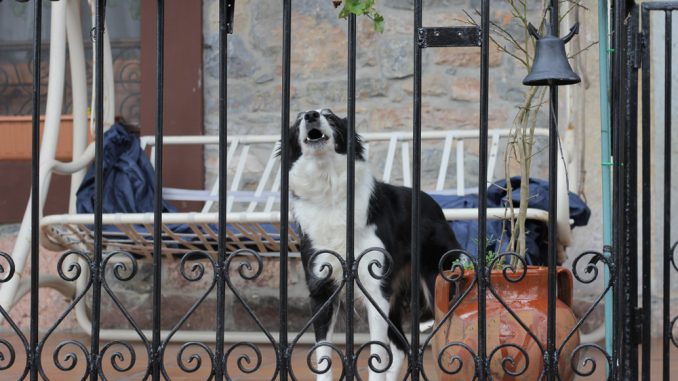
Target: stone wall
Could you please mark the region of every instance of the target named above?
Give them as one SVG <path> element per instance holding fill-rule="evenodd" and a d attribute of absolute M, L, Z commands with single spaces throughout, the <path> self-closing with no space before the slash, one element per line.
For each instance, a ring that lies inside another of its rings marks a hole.
<path fill-rule="evenodd" d="M 235 34 L 229 36 L 228 57 L 228 134 L 278 134 L 280 130 L 281 90 L 281 3 L 263 0 L 236 5 Z M 358 24 L 357 131 L 412 130 L 412 78 L 413 72 L 412 7 L 409 1 L 389 1 L 377 3 L 386 20 L 386 31 L 382 34 L 376 33 L 368 19 L 361 17 Z M 330 108 L 338 114 L 346 112 L 346 68 L 347 54 L 345 21 L 337 18 L 338 11 L 333 8 L 330 1 L 302 0 L 293 2 L 291 112 L 293 117 L 300 111 L 319 108 Z M 450 49 L 430 49 L 423 52 L 423 129 L 477 128 L 479 119 L 479 74 L 480 52 L 476 47 Z M 490 111 L 490 128 L 511 128 L 517 106 L 523 98 L 526 89 L 519 82 L 526 73 L 513 59 L 501 53 L 493 46 L 491 50 Z M 216 1 L 205 1 L 205 133 L 217 133 L 218 71 L 218 6 Z M 425 24 L 432 26 L 461 25 L 466 17 L 463 10 L 473 13 L 477 4 L 461 0 L 426 0 Z M 493 17 L 511 30 L 510 14 L 503 3 L 498 2 Z M 209 152 L 206 161 L 210 180 L 216 172 L 217 159 L 213 152 Z M 477 164 L 467 166 L 472 179 L 477 171 Z"/>

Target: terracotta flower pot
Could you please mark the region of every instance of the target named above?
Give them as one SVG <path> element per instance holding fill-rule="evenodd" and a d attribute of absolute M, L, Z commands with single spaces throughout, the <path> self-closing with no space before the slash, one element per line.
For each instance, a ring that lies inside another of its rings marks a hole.
<path fill-rule="evenodd" d="M 487 353 L 490 363 L 491 378 L 495 380 L 537 380 L 544 367 L 543 353 L 538 344 L 490 291 L 488 286 L 486 303 L 487 317 L 486 333 L 487 341 Z M 477 285 L 473 285 L 467 294 L 433 339 L 433 352 L 437 361 L 440 350 L 444 350 L 440 363 L 450 372 L 460 369 L 454 376 L 438 369 L 439 380 L 472 380 L 475 370 L 473 356 L 467 349 L 477 352 L 478 338 Z M 523 279 L 514 283 L 506 279 L 500 270 L 492 271 L 490 284 L 497 294 L 531 331 L 545 350 L 547 339 L 547 297 L 548 269 L 544 267 L 529 267 Z M 556 333 L 556 349 L 560 348 L 561 344 L 578 321 L 571 309 L 573 281 L 572 272 L 563 268 L 557 268 Z M 439 275 L 436 282 L 435 315 L 437 325 L 464 291 L 469 289 L 476 273 L 466 270 L 455 295 L 450 295 L 451 283 Z M 574 376 L 570 363 L 573 351 L 579 344 L 579 333 L 575 332 L 562 349 L 559 359 L 560 380 L 572 380 Z M 515 281 L 523 273 L 520 269 L 516 274 L 507 271 L 508 278 Z M 449 272 L 445 275 L 449 277 L 454 275 Z M 515 347 L 523 348 L 523 352 Z"/>

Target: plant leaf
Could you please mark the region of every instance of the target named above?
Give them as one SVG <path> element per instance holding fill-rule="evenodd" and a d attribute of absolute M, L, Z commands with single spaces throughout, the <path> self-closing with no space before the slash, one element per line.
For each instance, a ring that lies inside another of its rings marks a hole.
<path fill-rule="evenodd" d="M 377 32 L 383 33 L 384 29 L 384 17 L 375 10 L 374 6 L 377 0 L 333 0 L 333 4 L 337 7 L 343 3 L 343 7 L 339 13 L 338 17 L 343 19 L 347 18 L 351 14 L 355 14 L 356 16 L 365 15 L 370 18 L 373 22 L 374 27 Z"/>
<path fill-rule="evenodd" d="M 375 12 L 373 18 L 374 23 L 374 27 L 377 32 L 382 33 L 384 32 L 384 17 L 380 14 Z"/>

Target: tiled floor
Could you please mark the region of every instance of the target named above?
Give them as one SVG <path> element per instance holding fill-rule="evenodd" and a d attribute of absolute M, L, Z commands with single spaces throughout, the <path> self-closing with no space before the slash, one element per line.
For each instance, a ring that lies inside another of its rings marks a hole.
<path fill-rule="evenodd" d="M 62 359 L 61 365 L 67 368 L 73 365 L 73 369 L 67 372 L 60 371 L 55 365 L 53 359 L 54 352 L 60 343 L 66 340 L 77 340 L 89 348 L 90 338 L 84 335 L 71 335 L 59 333 L 50 339 L 42 352 L 42 356 L 45 373 L 50 381 L 72 381 L 81 379 L 85 369 L 85 359 L 76 346 L 70 345 L 62 348 L 59 358 Z M 241 364 L 245 367 L 251 367 L 256 359 L 253 351 L 245 349 L 234 351 L 229 360 L 229 373 L 233 380 L 271 380 L 276 370 L 275 354 L 271 346 L 259 346 L 261 353 L 261 363 L 256 372 L 249 374 L 239 371 L 237 367 L 237 358 L 244 354 L 250 355 L 248 358 L 242 357 Z M 127 371 L 119 373 L 114 370 L 110 358 L 118 351 L 123 354 L 124 359 L 119 359 L 118 365 L 123 368 L 129 367 L 129 355 L 122 346 L 112 346 L 107 349 L 103 363 L 103 372 L 108 380 L 130 381 L 143 379 L 146 372 L 147 356 L 143 345 L 135 343 L 136 362 Z M 177 355 L 181 349 L 180 343 L 169 346 L 165 354 L 166 372 L 170 379 L 186 381 L 205 380 L 209 378 L 209 360 L 202 351 L 202 365 L 194 372 L 186 372 L 177 363 Z M 299 381 L 310 381 L 314 379 L 306 364 L 306 356 L 309 346 L 301 346 L 294 350 L 293 359 L 293 373 Z M 17 351 L 17 357 L 14 365 L 8 370 L 0 371 L 0 380 L 16 380 L 22 375 L 25 358 L 21 353 L 19 342 L 14 339 L 8 338 Z M 655 341 L 652 348 L 652 380 L 661 380 L 661 342 Z M 576 380 L 604 380 L 604 361 L 598 353 L 591 353 L 598 364 L 596 372 L 590 377 Z M 675 376 L 678 372 L 678 349 L 672 348 L 671 374 Z M 198 361 L 187 361 L 194 352 L 188 347 L 183 355 L 185 368 L 194 368 Z M 367 380 L 366 352 L 359 363 L 360 374 Z M 431 353 L 426 355 L 425 368 L 433 370 L 436 366 Z M 66 359 L 71 352 L 77 354 L 78 362 Z M 431 380 L 437 380 L 436 372 L 430 371 L 428 375 Z M 0 367 L 6 366 L 6 360 L 0 359 Z M 0 352 L 6 354 L 5 348 L 0 345 Z M 337 358 L 334 365 L 338 365 Z M 101 348 L 106 348 L 105 343 Z"/>

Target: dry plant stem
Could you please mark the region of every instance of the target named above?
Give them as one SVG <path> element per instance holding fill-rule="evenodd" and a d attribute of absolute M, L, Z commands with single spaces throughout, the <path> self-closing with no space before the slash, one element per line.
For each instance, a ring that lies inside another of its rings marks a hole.
<path fill-rule="evenodd" d="M 505 160 L 506 165 L 508 210 L 510 211 L 512 232 L 509 244 L 509 250 L 514 251 L 524 258 L 526 253 L 526 216 L 529 203 L 529 181 L 534 142 L 534 133 L 537 121 L 537 115 L 543 103 L 545 92 L 542 87 L 529 87 L 525 100 L 516 118 L 516 125 L 512 132 Z M 520 194 L 520 204 L 517 217 L 515 213 L 515 209 L 512 200 L 512 190 L 510 179 L 509 163 L 513 157 L 520 166 L 521 183 Z M 515 257 L 512 264 L 515 265 Z"/>
<path fill-rule="evenodd" d="M 505 163 L 506 185 L 507 200 L 508 204 L 505 210 L 505 217 L 509 215 L 508 222 L 509 220 L 511 226 L 509 240 L 507 247 L 507 251 L 511 252 L 515 252 L 515 242 L 516 234 L 514 233 L 516 230 L 516 218 L 512 197 L 513 189 L 510 180 L 511 175 L 510 174 L 511 152 L 515 153 L 513 137 L 511 137 L 507 147 L 504 163 Z M 505 222 L 508 220 L 505 218 L 502 228 L 502 232 L 505 231 Z M 511 257 L 512 264 L 514 265 L 515 257 Z"/>
<path fill-rule="evenodd" d="M 542 106 L 546 95 L 545 87 L 529 87 L 524 101 L 515 118 L 505 154 L 505 164 L 507 203 L 504 222 L 503 227 L 510 223 L 511 232 L 506 250 L 516 253 L 524 258 L 526 251 L 526 216 L 529 203 L 529 182 L 534 142 L 534 131 L 536 127 L 537 117 Z M 528 5 L 528 0 L 505 0 L 516 23 L 522 33 L 518 34 L 512 34 L 507 27 L 491 20 L 491 33 L 489 37 L 492 43 L 502 52 L 513 58 L 530 72 L 534 59 L 533 54 L 536 49 L 536 40 L 531 37 L 528 30 L 530 12 L 528 10 L 533 4 Z M 520 205 L 517 215 L 513 204 L 512 195 L 513 189 L 510 182 L 511 172 L 511 166 L 514 162 L 519 164 L 521 180 Z M 550 18 L 550 0 L 531 0 L 541 5 L 535 24 L 539 32 L 543 35 Z M 586 9 L 582 4 L 582 0 L 559 0 L 563 4 L 567 4 L 559 16 L 559 21 L 573 10 Z M 461 21 L 477 27 L 480 23 L 466 11 L 466 19 Z M 594 43 L 573 54 L 574 56 L 596 44 Z M 512 257 L 511 265 L 516 266 L 516 257 Z M 499 244 L 501 248 L 504 240 L 503 233 Z M 474 15 L 480 17 L 480 12 L 476 9 Z"/>
<path fill-rule="evenodd" d="M 520 256 L 524 255 L 524 243 L 525 241 L 524 232 L 526 208 L 522 207 L 528 203 L 521 203 L 518 215 L 516 217 L 512 196 L 513 189 L 511 183 L 510 163 L 513 157 L 516 162 L 519 163 L 521 171 L 521 185 L 525 178 L 526 170 L 529 172 L 529 165 L 530 160 L 525 160 L 526 156 L 525 153 L 526 147 L 524 138 L 527 121 L 530 115 L 531 104 L 537 92 L 537 87 L 529 87 L 525 100 L 516 118 L 516 124 L 510 135 L 509 142 L 509 147 L 506 152 L 505 162 L 507 170 L 506 170 L 507 196 L 512 224 L 512 234 L 509 243 L 509 250 L 517 252 Z M 523 198 L 523 194 L 525 187 L 521 187 L 521 200 L 525 200 L 528 198 Z M 523 245 L 518 244 L 516 249 L 516 236 L 518 242 L 523 242 Z M 529 180 L 529 173 L 527 173 L 527 177 Z"/>

